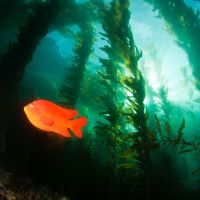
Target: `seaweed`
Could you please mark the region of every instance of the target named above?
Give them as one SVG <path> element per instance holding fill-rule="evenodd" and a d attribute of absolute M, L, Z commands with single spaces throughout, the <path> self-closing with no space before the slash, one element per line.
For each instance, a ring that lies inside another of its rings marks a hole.
<path fill-rule="evenodd" d="M 185 139 L 183 129 L 184 131 L 185 125 L 185 119 L 183 119 L 179 127 L 177 133 L 172 137 L 170 137 L 169 138 L 167 128 L 166 130 L 162 132 L 162 138 L 160 139 L 158 138 L 156 139 L 161 147 L 161 148 L 165 149 L 165 152 L 170 145 L 173 147 L 177 147 L 178 149 L 178 153 L 180 154 L 187 153 L 191 152 L 195 150 L 195 151 L 199 151 L 200 149 L 200 145 L 199 138 L 194 138 L 193 140 L 189 141 Z M 168 121 L 168 123 L 170 127 L 170 123 Z M 158 117 L 157 120 L 159 121 Z"/>
<path fill-rule="evenodd" d="M 31 60 L 34 52 L 41 39 L 47 34 L 50 29 L 55 28 L 58 19 L 62 16 L 63 12 L 68 14 L 69 19 L 72 13 L 68 12 L 65 12 L 65 10 L 73 11 L 76 7 L 74 0 L 67 1 L 63 0 L 50 0 L 43 2 L 37 1 L 32 4 L 32 11 L 28 15 L 23 25 L 20 26 L 17 34 L 16 35 L 16 41 L 10 44 L 7 53 L 1 55 L 0 65 L 0 69 L 2 72 L 2 76 L 0 82 L 0 91 L 1 97 L 3 93 L 17 91 L 18 86 L 23 77 L 25 69 L 27 65 Z M 74 24 L 79 22 L 74 22 L 74 18 L 72 18 Z M 69 23 L 67 20 L 66 24 Z"/>
<path fill-rule="evenodd" d="M 63 9 L 59 12 L 59 15 L 56 20 L 54 24 L 52 24 L 51 28 L 56 30 L 58 31 L 65 36 L 69 33 L 69 31 L 68 27 L 72 25 L 84 26 L 84 24 L 93 24 L 93 23 L 98 21 L 97 10 L 97 5 L 95 5 L 93 1 L 88 1 L 81 3 L 77 3 L 73 0 L 68 1 L 66 0 L 59 0 L 61 1 L 63 5 L 62 6 Z"/>
<path fill-rule="evenodd" d="M 159 16 L 163 18 L 170 33 L 174 36 L 177 43 L 180 47 L 184 49 L 187 54 L 192 67 L 193 73 L 193 75 L 196 79 L 196 85 L 199 90 L 200 88 L 199 82 L 200 76 L 200 56 L 199 58 L 200 45 L 199 38 L 200 32 L 200 28 L 199 11 L 196 13 L 190 8 L 185 5 L 184 1 L 180 0 L 168 0 L 164 1 L 160 0 L 144 0 L 147 2 L 152 4 L 154 8 L 153 10 L 155 11 L 159 11 Z"/>
<path fill-rule="evenodd" d="M 88 23 L 85 23 L 80 25 L 80 30 L 77 34 L 76 39 L 76 44 L 73 50 L 74 55 L 73 60 L 71 65 L 66 68 L 66 72 L 63 85 L 60 89 L 60 94 L 63 100 L 62 99 L 63 104 L 67 105 L 68 106 L 74 107 L 78 98 L 80 94 L 81 82 L 83 78 L 86 67 L 87 62 L 90 55 L 91 54 L 94 40 L 94 30 L 92 26 Z"/>
<path fill-rule="evenodd" d="M 100 14 L 102 26 L 104 31 L 102 34 L 103 39 L 107 41 L 107 44 L 101 49 L 107 54 L 108 58 L 99 58 L 103 68 L 99 73 L 99 77 L 100 81 L 105 88 L 105 94 L 101 96 L 103 110 L 99 115 L 106 121 L 99 123 L 96 127 L 96 132 L 104 137 L 108 154 L 109 154 L 107 163 L 112 166 L 116 176 L 121 182 L 129 188 L 125 195 L 129 198 L 133 198 L 136 194 L 131 193 L 137 189 L 141 196 L 145 194 L 140 191 L 143 186 L 146 191 L 148 182 L 149 149 L 156 147 L 152 142 L 150 145 L 150 132 L 146 126 L 146 116 L 143 102 L 145 97 L 144 80 L 142 75 L 138 67 L 137 63 L 142 54 L 135 45 L 131 29 L 129 25 L 130 14 L 129 9 L 129 1 L 114 0 L 108 5 L 100 5 Z M 127 130 L 126 125 L 130 125 L 133 131 Z M 135 182 L 134 186 L 129 184 Z M 124 192 L 122 188 L 122 193 Z"/>
<path fill-rule="evenodd" d="M 175 173 L 177 177 L 179 175 L 175 168 L 173 167 L 173 163 L 171 162 L 174 162 L 173 158 L 171 151 L 173 151 L 173 155 L 176 151 L 175 159 L 178 159 L 178 156 L 181 155 L 195 152 L 199 153 L 200 149 L 200 138 L 198 137 L 193 137 L 195 138 L 189 140 L 185 138 L 184 130 L 186 125 L 185 119 L 182 119 L 182 121 L 177 131 L 177 133 L 173 134 L 172 134 L 170 129 L 170 138 L 169 136 L 169 132 L 168 128 L 161 128 L 160 122 L 156 115 L 157 127 L 158 125 L 158 130 L 162 136 L 161 138 L 156 137 L 155 140 L 158 145 L 160 152 L 162 156 L 167 156 L 168 158 L 168 169 L 171 168 L 171 173 Z M 199 175 L 200 169 L 198 166 L 197 168 L 193 170 L 190 174 L 194 176 L 195 174 L 195 176 Z M 180 183 L 176 185 L 176 187 L 180 187 Z M 170 122 L 168 122 L 168 126 L 171 127 Z M 157 159 L 158 161 L 158 156 Z"/>
<path fill-rule="evenodd" d="M 30 10 L 31 10 L 33 2 L 27 2 L 23 0 L 14 0 L 16 1 L 10 0 L 2 0 L 0 3 L 0 31 L 14 27 L 20 23 L 25 17 Z M 10 6 L 11 5 L 13 6 Z"/>
<path fill-rule="evenodd" d="M 16 36 L 17 37 L 17 41 L 9 46 L 8 52 L 3 55 L 2 54 L 0 66 L 2 72 L 1 83 L 1 93 L 8 91 L 12 87 L 16 88 L 16 87 L 21 80 L 26 66 L 30 61 L 38 43 L 46 34 L 48 30 L 49 25 L 55 13 L 54 8 L 56 11 L 56 3 L 54 1 L 50 1 L 50 3 L 40 4 L 36 4 L 33 11 L 27 19 L 24 25 L 20 26 L 19 30 Z M 45 13 L 50 13 L 48 15 Z"/>
<path fill-rule="evenodd" d="M 47 33 L 50 25 L 57 15 L 57 10 L 59 7 L 59 2 L 52 0 L 45 3 L 35 3 L 32 11 L 25 20 L 24 25 L 20 26 L 19 30 L 16 36 L 17 39 L 14 43 L 10 44 L 7 53 L 1 55 L 0 64 L 1 77 L 0 80 L 0 100 L 1 116 L 0 116 L 3 121 L 1 125 L 1 134 L 5 134 L 6 130 L 6 126 L 12 121 L 13 117 L 13 112 L 18 113 L 17 107 L 20 107 L 19 102 L 18 95 L 20 81 L 22 80 L 27 64 L 31 61 L 33 54 L 39 42 Z"/>
<path fill-rule="evenodd" d="M 16 35 L 16 41 L 10 44 L 7 52 L 0 57 L 0 68 L 1 72 L 0 87 L 0 94 L 1 98 L 0 101 L 1 113 L 1 117 L 3 120 L 12 118 L 11 113 L 13 113 L 16 108 L 21 106 L 18 99 L 19 85 L 22 79 L 26 69 L 27 65 L 31 60 L 34 53 L 39 43 L 43 37 L 47 34 L 50 29 L 55 28 L 55 24 L 57 24 L 57 20 L 62 14 L 66 10 L 74 11 L 68 8 L 74 8 L 76 5 L 74 0 L 67 1 L 63 0 L 50 0 L 45 2 L 41 1 L 36 1 L 32 3 L 32 10 L 28 14 L 23 25 L 20 26 L 17 34 Z M 5 127 L 2 127 L 1 133 L 5 132 Z M 71 12 L 67 12 L 69 18 L 71 16 Z M 3 122 L 4 126 L 6 126 L 6 122 Z M 73 19 L 73 23 L 75 23 L 74 18 Z M 17 110 L 16 113 L 19 114 Z M 65 23 L 69 23 L 68 21 Z"/>
<path fill-rule="evenodd" d="M 110 185 L 107 182 L 102 190 L 109 190 L 108 199 L 148 199 L 152 196 L 151 188 L 158 190 L 155 185 L 154 176 L 158 174 L 156 170 L 160 168 L 151 163 L 153 149 L 160 152 L 156 156 L 156 163 L 162 160 L 164 164 L 161 175 L 166 174 L 172 177 L 164 187 L 169 183 L 173 185 L 170 181 L 174 180 L 173 176 L 176 172 L 172 165 L 172 160 L 169 155 L 171 148 L 177 150 L 179 155 L 195 151 L 200 149 L 200 143 L 198 140 L 188 141 L 184 138 L 185 119 L 182 120 L 180 126 L 174 136 L 170 119 L 170 110 L 171 106 L 167 98 L 167 89 L 163 83 L 158 93 L 153 94 L 158 96 L 162 102 L 160 106 L 164 114 L 161 119 L 157 112 L 154 116 L 157 130 L 147 126 L 147 121 L 149 117 L 150 113 L 147 112 L 143 102 L 145 97 L 145 82 L 142 74 L 138 67 L 138 62 L 143 53 L 136 47 L 131 29 L 129 23 L 130 16 L 129 5 L 129 0 L 114 0 L 109 4 L 105 4 L 100 0 L 94 0 L 81 4 L 76 4 L 73 0 L 69 1 L 63 0 L 58 1 L 52 0 L 41 3 L 37 2 L 32 12 L 29 16 L 17 35 L 17 42 L 10 44 L 9 50 L 6 54 L 1 56 L 0 64 L 0 68 L 2 72 L 0 83 L 1 105 L 2 109 L 11 105 L 9 109 L 14 108 L 17 95 L 18 86 L 23 76 L 27 63 L 30 61 L 39 41 L 47 34 L 49 29 L 55 29 L 61 32 L 65 36 L 73 37 L 75 44 L 73 51 L 74 56 L 71 64 L 67 66 L 62 87 L 60 89 L 61 103 L 71 107 L 75 107 L 79 98 L 82 106 L 86 100 L 88 104 L 95 100 L 94 107 L 99 113 L 99 120 L 93 131 L 88 128 L 85 140 L 86 144 L 101 168 L 103 162 L 105 169 L 99 169 L 98 173 L 107 172 Z M 101 69 L 96 73 L 86 72 L 88 59 L 92 52 L 95 35 L 93 20 L 100 20 L 103 30 L 101 34 L 103 40 L 107 42 L 102 48 L 107 57 L 100 57 Z M 66 185 L 71 187 L 75 197 L 80 197 L 74 187 L 76 181 L 73 176 L 80 182 L 78 187 L 86 181 L 78 177 L 83 174 L 81 170 L 70 175 L 71 170 L 77 163 L 72 157 L 80 152 L 76 145 L 76 154 L 69 155 L 71 152 L 66 155 L 64 151 L 56 153 L 55 157 L 65 157 L 66 161 L 71 161 L 75 164 L 64 164 L 59 159 L 54 164 L 50 154 L 44 163 L 50 158 L 48 164 L 52 164 L 51 168 L 52 172 L 60 164 L 62 165 L 61 169 L 66 171 L 63 177 L 64 182 L 67 178 L 70 180 Z M 175 14 L 176 6 L 170 1 L 164 1 L 162 7 L 156 7 L 170 24 L 170 30 L 175 30 L 175 26 L 166 13 L 168 11 L 174 13 L 173 17 L 177 17 L 181 13 Z M 189 28 L 185 14 L 184 17 L 180 17 L 177 27 L 183 26 L 186 34 Z M 96 164 L 89 161 L 87 155 L 78 161 L 78 166 L 87 159 L 85 168 L 90 169 L 89 164 Z M 80 29 L 76 35 L 67 29 L 72 24 L 78 25 Z M 95 170 L 90 178 L 100 180 Z M 12 114 L 6 110 L 2 115 L 3 120 L 7 118 L 4 113 Z M 193 175 L 199 174 L 199 168 L 192 172 Z M 179 40 L 179 43 L 191 53 L 191 48 L 186 48 Z M 60 22 L 58 21 L 66 15 L 66 20 Z M 0 142 L 5 143 L 4 137 L 0 137 Z M 89 115 L 87 108 L 81 110 Z M 155 0 L 154 3 L 159 6 L 160 1 Z M 195 59 L 191 56 L 191 62 L 196 63 Z M 87 185 L 85 185 L 82 191 L 87 190 Z M 178 24 L 179 21 L 184 21 L 183 25 Z M 10 128 L 10 135 L 14 128 Z M 74 152 L 75 146 L 70 150 Z M 36 158 L 38 154 L 33 151 Z M 189 45 L 194 45 L 191 40 Z M 157 196 L 157 190 L 153 195 Z M 73 178 L 73 185 L 70 185 Z M 42 160 L 44 155 L 39 158 Z M 154 171 L 151 174 L 152 167 Z M 41 144 L 36 145 L 38 148 Z M 62 172 L 58 172 L 61 176 Z M 15 124 L 14 127 L 19 126 Z"/>

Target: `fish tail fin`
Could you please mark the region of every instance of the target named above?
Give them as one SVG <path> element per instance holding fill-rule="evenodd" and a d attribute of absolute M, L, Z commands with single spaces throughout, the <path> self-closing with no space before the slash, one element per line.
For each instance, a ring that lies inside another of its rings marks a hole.
<path fill-rule="evenodd" d="M 74 134 L 77 138 L 82 138 L 82 132 L 81 128 L 85 126 L 87 123 L 87 119 L 85 117 L 81 117 L 76 119 L 75 119 L 71 121 L 70 129 Z"/>

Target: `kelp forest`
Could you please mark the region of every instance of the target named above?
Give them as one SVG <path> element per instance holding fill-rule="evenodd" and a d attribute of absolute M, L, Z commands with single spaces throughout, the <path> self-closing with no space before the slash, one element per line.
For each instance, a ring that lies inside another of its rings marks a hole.
<path fill-rule="evenodd" d="M 157 199 L 196 200 L 200 199 L 200 55 L 200 2 L 196 0 L 0 0 L 0 109 L 0 199 L 11 200 L 80 200 L 84 199 L 93 200 L 153 200 Z"/>

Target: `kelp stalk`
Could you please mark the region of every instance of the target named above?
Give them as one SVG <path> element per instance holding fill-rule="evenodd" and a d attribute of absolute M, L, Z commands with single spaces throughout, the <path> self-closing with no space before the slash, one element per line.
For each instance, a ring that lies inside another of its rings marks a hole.
<path fill-rule="evenodd" d="M 63 103 L 68 106 L 74 107 L 76 103 L 80 93 L 81 84 L 88 59 L 92 51 L 92 49 L 94 41 L 94 30 L 92 26 L 93 25 L 87 24 L 89 23 L 79 24 L 80 30 L 77 34 L 76 39 L 76 44 L 73 51 L 74 55 L 73 60 L 71 65 L 66 68 L 66 72 L 64 80 L 64 83 L 60 90 L 61 97 L 63 98 Z"/>
<path fill-rule="evenodd" d="M 159 16 L 165 20 L 168 29 L 175 38 L 179 46 L 184 49 L 188 56 L 193 71 L 193 75 L 196 79 L 197 81 L 196 85 L 199 90 L 200 88 L 200 58 L 199 54 L 200 50 L 200 44 L 199 40 L 200 30 L 200 25 L 199 12 L 195 13 L 194 13 L 193 9 L 188 7 L 184 2 L 183 0 L 144 0 L 147 2 L 152 4 L 154 8 L 155 11 L 159 11 Z"/>
<path fill-rule="evenodd" d="M 101 83 L 106 87 L 106 92 L 102 99 L 104 110 L 100 115 L 109 123 L 100 123 L 97 127 L 97 133 L 102 134 L 108 142 L 108 146 L 111 152 L 112 162 L 117 178 L 123 179 L 127 184 L 133 177 L 135 181 L 139 177 L 143 176 L 143 178 L 147 176 L 148 164 L 149 161 L 147 148 L 135 148 L 142 145 L 148 143 L 148 138 L 146 124 L 145 108 L 143 103 L 145 95 L 144 86 L 144 80 L 141 73 L 138 68 L 137 62 L 141 56 L 141 54 L 135 45 L 131 29 L 129 25 L 130 14 L 129 9 L 129 0 L 113 0 L 110 4 L 110 6 L 101 6 L 100 13 L 102 21 L 102 26 L 105 33 L 102 33 L 104 39 L 109 42 L 102 49 L 109 56 L 106 59 L 100 58 L 103 68 L 100 74 Z M 125 119 L 134 128 L 133 132 L 126 134 L 126 129 L 123 125 Z M 136 194 L 127 194 L 131 196 Z M 101 133 L 103 129 L 105 133 Z"/>

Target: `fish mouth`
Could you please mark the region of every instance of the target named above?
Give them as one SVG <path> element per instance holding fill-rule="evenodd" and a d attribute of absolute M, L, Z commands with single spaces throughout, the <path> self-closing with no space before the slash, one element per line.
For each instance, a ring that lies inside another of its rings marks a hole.
<path fill-rule="evenodd" d="M 28 113 L 28 106 L 25 106 L 24 109 L 25 114 L 27 115 Z"/>

